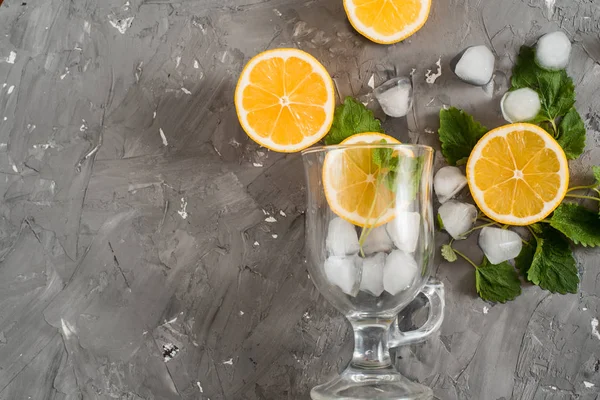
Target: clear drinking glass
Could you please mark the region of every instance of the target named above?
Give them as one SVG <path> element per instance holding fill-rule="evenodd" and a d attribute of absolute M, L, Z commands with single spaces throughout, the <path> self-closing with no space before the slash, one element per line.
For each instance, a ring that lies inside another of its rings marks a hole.
<path fill-rule="evenodd" d="M 433 151 L 430 147 L 417 145 L 385 144 L 385 143 L 311 147 L 302 153 L 308 190 L 306 221 L 306 241 L 308 265 L 311 278 L 322 295 L 347 317 L 354 330 L 355 347 L 351 362 L 341 375 L 312 389 L 311 396 L 314 400 L 328 399 L 432 399 L 431 389 L 409 380 L 396 371 L 389 354 L 389 348 L 421 341 L 439 328 L 443 318 L 444 299 L 442 285 L 429 280 L 434 248 L 434 227 L 432 203 L 432 161 Z M 423 327 L 411 332 L 400 332 L 396 320 L 397 314 L 413 300 L 421 292 L 429 299 L 429 316 Z"/>

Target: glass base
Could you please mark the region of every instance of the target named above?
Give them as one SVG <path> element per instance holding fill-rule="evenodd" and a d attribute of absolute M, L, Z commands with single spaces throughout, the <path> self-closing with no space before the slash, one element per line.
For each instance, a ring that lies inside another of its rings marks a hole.
<path fill-rule="evenodd" d="M 355 369 L 350 367 L 339 376 L 328 382 L 315 387 L 311 391 L 311 398 L 314 400 L 362 400 L 429 400 L 433 399 L 433 393 L 431 389 L 418 383 L 410 381 L 399 373 L 392 367 L 374 370 L 370 369 Z"/>

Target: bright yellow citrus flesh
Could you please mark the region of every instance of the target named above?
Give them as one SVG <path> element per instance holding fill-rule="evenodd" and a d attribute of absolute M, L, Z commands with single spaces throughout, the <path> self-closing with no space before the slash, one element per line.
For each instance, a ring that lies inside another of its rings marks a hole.
<path fill-rule="evenodd" d="M 391 221 L 394 217 L 394 206 L 395 194 L 383 184 L 377 180 L 379 173 L 379 168 L 372 160 L 372 149 L 358 146 L 356 149 L 348 148 L 329 151 L 325 158 L 323 169 L 323 182 L 326 198 L 332 211 L 342 218 L 358 226 L 378 226 Z M 378 143 L 384 142 L 394 144 L 401 143 L 393 137 L 379 133 L 368 132 L 354 135 L 339 144 L 344 145 Z"/>
<path fill-rule="evenodd" d="M 427 19 L 429 14 L 431 4 L 431 0 L 344 0 L 344 6 L 349 20 L 352 25 L 360 34 L 377 43 L 384 44 L 389 44 L 398 42 L 412 35 L 423 26 Z"/>
<path fill-rule="evenodd" d="M 317 142 L 326 135 L 332 125 L 335 103 L 333 82 L 325 68 L 310 54 L 296 49 L 276 49 L 260 53 L 248 62 L 241 74 L 235 91 L 235 105 L 239 121 L 248 136 L 261 145 L 275 151 L 284 152 L 294 152 L 302 150 Z"/>
<path fill-rule="evenodd" d="M 567 191 L 569 179 L 568 163 L 563 150 L 553 137 L 540 127 L 530 124 L 519 123 L 502 126 L 485 134 L 473 149 L 467 163 L 467 179 L 472 196 L 479 207 L 488 217 L 500 223 L 514 225 L 527 225 L 540 221 L 550 214 L 561 202 Z"/>

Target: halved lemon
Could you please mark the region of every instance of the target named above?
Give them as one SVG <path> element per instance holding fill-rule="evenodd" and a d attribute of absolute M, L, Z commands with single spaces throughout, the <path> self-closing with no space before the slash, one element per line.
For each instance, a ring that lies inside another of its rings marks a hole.
<path fill-rule="evenodd" d="M 235 105 L 239 121 L 248 136 L 261 145 L 277 152 L 295 152 L 309 147 L 324 137 L 329 130 L 333 121 L 335 103 L 333 82 L 327 70 L 311 54 L 295 49 L 275 49 L 260 53 L 249 61 L 243 70 L 238 81 L 235 93 Z"/>
<path fill-rule="evenodd" d="M 396 195 L 378 180 L 379 172 L 379 166 L 372 161 L 373 149 L 361 147 L 355 149 L 349 148 L 332 150 L 325 157 L 323 168 L 323 182 L 326 199 L 332 211 L 340 217 L 358 226 L 364 226 L 374 227 L 385 224 L 395 217 L 394 206 Z M 384 143 L 400 144 L 398 140 L 385 134 L 368 132 L 351 136 L 340 143 L 340 145 Z M 410 150 L 401 150 L 407 152 Z"/>
<path fill-rule="evenodd" d="M 382 44 L 389 44 L 398 42 L 412 35 L 424 25 L 428 18 L 431 4 L 431 0 L 344 0 L 344 7 L 349 20 L 351 24 L 358 32 L 372 41 Z"/>
<path fill-rule="evenodd" d="M 467 163 L 467 179 L 472 196 L 479 207 L 488 217 L 500 223 L 514 225 L 527 225 L 540 221 L 550 214 L 562 201 L 567 191 L 569 180 L 568 164 L 564 151 L 554 138 L 543 129 L 533 124 L 518 123 L 502 126 L 489 132 L 481 138 L 472 151 Z"/>

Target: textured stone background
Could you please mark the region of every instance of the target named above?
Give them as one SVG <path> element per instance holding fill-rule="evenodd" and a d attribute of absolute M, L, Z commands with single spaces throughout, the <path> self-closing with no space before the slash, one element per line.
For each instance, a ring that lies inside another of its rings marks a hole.
<path fill-rule="evenodd" d="M 437 114 L 443 103 L 463 107 L 490 127 L 502 123 L 498 105 L 519 45 L 533 43 L 540 34 L 562 27 L 575 42 L 570 72 L 577 84 L 578 106 L 589 130 L 586 154 L 571 164 L 573 174 L 583 181 L 590 165 L 600 163 L 600 1 L 590 0 L 434 0 L 429 20 L 422 30 L 403 43 L 386 47 L 369 43 L 350 29 L 340 0 L 7 0 L 0 8 L 0 336 L 0 399 L 307 399 L 310 387 L 343 369 L 350 356 L 352 341 L 346 321 L 319 296 L 308 278 L 303 261 L 304 188 L 300 156 L 272 153 L 249 141 L 237 123 L 231 94 L 242 65 L 258 51 L 283 46 L 301 47 L 321 59 L 334 78 L 339 96 L 367 94 L 371 75 L 378 84 L 391 74 L 413 74 L 416 99 L 413 115 L 406 120 L 385 121 L 387 130 L 404 141 L 436 144 Z M 600 399 L 600 337 L 590 322 L 600 316 L 599 251 L 585 248 L 576 253 L 583 281 L 579 295 L 556 296 L 529 286 L 517 300 L 505 305 L 490 305 L 475 296 L 473 270 L 467 265 L 438 263 L 437 276 L 447 285 L 447 318 L 439 335 L 424 344 L 398 350 L 398 366 L 410 376 L 432 386 L 439 399 Z M 449 60 L 465 46 L 484 43 L 497 53 L 496 89 L 488 92 L 462 84 L 449 72 Z M 427 71 L 436 72 L 439 58 L 442 74 L 432 85 L 426 82 Z M 163 345 L 180 349 L 168 362 L 163 357 Z M 278 221 L 265 223 L 266 213 Z"/>

